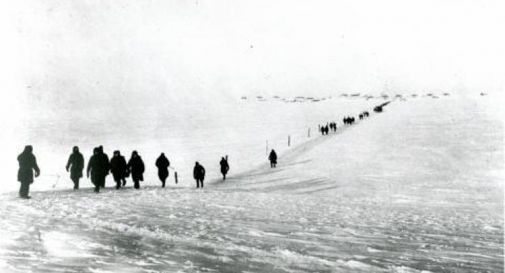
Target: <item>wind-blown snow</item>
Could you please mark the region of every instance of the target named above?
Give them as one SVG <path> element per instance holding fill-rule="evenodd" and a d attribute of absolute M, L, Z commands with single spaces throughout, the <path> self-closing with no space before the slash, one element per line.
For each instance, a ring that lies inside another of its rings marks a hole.
<path fill-rule="evenodd" d="M 89 189 L 34 192 L 30 201 L 18 200 L 12 192 L 0 196 L 0 271 L 5 272 L 323 272 L 503 272 L 503 125 L 494 111 L 495 107 L 491 98 L 445 98 L 441 99 L 421 98 L 403 102 L 398 100 L 386 107 L 385 113 L 375 114 L 351 127 L 340 127 L 336 134 L 321 137 L 314 130 L 312 137 L 295 143 L 291 148 L 284 147 L 286 131 L 305 135 L 307 124 L 340 117 L 348 111 L 355 114 L 372 106 L 377 100 L 364 104 L 349 100 L 347 108 L 319 108 L 336 102 L 327 102 L 311 109 L 314 116 L 303 120 L 295 108 L 308 106 L 275 104 L 253 105 L 262 109 L 279 108 L 274 116 L 251 117 L 245 124 L 258 126 L 255 130 L 260 152 L 252 145 L 230 154 L 230 159 L 245 158 L 245 165 L 233 160 L 231 178 L 224 183 L 217 179 L 217 158 L 214 166 L 211 156 L 202 151 L 200 155 L 208 160 L 206 166 L 211 172 L 205 190 L 196 190 L 188 176 L 191 162 L 173 156 L 178 167 L 189 165 L 187 171 L 181 171 L 185 186 L 158 189 L 154 174 L 148 175 L 148 186 L 138 191 L 109 189 L 97 195 Z M 264 141 L 270 135 L 279 135 L 278 142 L 271 140 L 281 153 L 278 169 L 271 169 L 265 164 Z M 220 137 L 227 139 L 249 135 L 235 125 Z M 226 147 L 209 141 L 204 146 L 214 152 L 219 152 Z M 227 147 L 235 148 L 255 138 L 241 137 Z M 155 155 L 156 144 L 143 144 L 145 153 Z M 187 153 L 196 153 L 198 142 L 181 145 L 194 148 Z M 200 139 L 202 133 L 196 127 L 191 138 Z M 132 139 L 125 139 L 121 141 L 126 147 Z M 242 120 L 255 111 L 249 109 Z M 294 113 L 293 119 L 286 118 L 287 113 Z M 67 180 L 60 185 L 70 188 Z M 250 103 L 240 107 L 252 107 Z"/>

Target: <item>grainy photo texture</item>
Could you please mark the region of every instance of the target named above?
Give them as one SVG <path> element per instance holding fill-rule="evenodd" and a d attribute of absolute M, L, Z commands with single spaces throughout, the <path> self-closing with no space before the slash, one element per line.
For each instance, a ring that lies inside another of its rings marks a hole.
<path fill-rule="evenodd" d="M 0 272 L 84 272 L 88 273 L 221 272 L 367 272 L 418 273 L 459 272 L 504 272 L 504 139 L 505 3 L 500 0 L 477 1 L 469 0 L 182 0 L 0 0 Z"/>

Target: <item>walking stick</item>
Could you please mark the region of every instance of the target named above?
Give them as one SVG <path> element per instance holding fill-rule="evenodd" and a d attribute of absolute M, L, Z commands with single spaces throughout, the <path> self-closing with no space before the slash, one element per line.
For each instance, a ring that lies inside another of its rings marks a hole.
<path fill-rule="evenodd" d="M 178 174 L 176 170 L 175 169 L 175 168 L 169 166 L 168 168 L 173 170 L 174 172 L 175 184 L 178 184 Z"/>

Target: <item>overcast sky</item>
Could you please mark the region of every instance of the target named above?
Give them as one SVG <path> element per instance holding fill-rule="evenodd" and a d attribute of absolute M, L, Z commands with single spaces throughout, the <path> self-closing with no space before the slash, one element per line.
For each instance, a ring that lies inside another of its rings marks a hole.
<path fill-rule="evenodd" d="M 454 93 L 477 92 L 497 92 L 503 88 L 505 65 L 504 51 L 505 1 L 425 0 L 420 1 L 338 0 L 323 1 L 267 0 L 230 0 L 96 1 L 40 0 L 28 1 L 1 1 L 0 7 L 2 39 L 0 72 L 2 101 L 10 101 L 9 107 L 32 107 L 34 103 L 45 106 L 82 103 L 83 107 L 94 101 L 105 104 L 144 101 L 148 103 L 161 97 L 167 100 L 224 97 L 230 98 L 252 94 L 322 94 L 357 91 L 374 93 L 393 92 L 449 91 Z"/>

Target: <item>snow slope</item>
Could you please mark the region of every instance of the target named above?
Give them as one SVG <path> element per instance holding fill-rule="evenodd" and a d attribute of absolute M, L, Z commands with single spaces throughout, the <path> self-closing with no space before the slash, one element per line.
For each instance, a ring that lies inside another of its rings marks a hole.
<path fill-rule="evenodd" d="M 103 145 L 105 152 L 112 156 L 113 150 L 118 150 L 129 159 L 132 151 L 137 150 L 146 164 L 146 181 L 143 185 L 161 185 L 156 176 L 155 159 L 164 151 L 179 175 L 181 187 L 193 187 L 192 170 L 196 160 L 206 167 L 209 179 L 219 177 L 219 162 L 222 156 L 229 155 L 230 164 L 234 172 L 249 170 L 267 157 L 265 153 L 267 140 L 269 147 L 281 152 L 287 149 L 287 137 L 291 135 L 291 143 L 295 145 L 306 142 L 308 130 L 311 127 L 311 137 L 317 135 L 317 125 L 350 114 L 354 115 L 377 104 L 381 100 L 348 99 L 336 98 L 316 103 L 286 103 L 270 98 L 263 103 L 251 98 L 249 100 L 225 99 L 204 100 L 196 102 L 187 101 L 177 104 L 161 100 L 159 104 L 147 107 L 133 104 L 125 107 L 123 111 L 113 111 L 106 107 L 102 109 L 81 108 L 72 105 L 54 112 L 34 108 L 20 116 L 13 117 L 12 124 L 4 127 L 4 134 L 0 134 L 0 149 L 6 152 L 0 165 L 0 172 L 6 174 L 5 178 L 10 182 L 0 189 L 0 192 L 17 190 L 16 176 L 17 164 L 16 158 L 26 144 L 32 144 L 43 175 L 32 185 L 34 190 L 68 189 L 72 184 L 65 170 L 65 165 L 74 145 L 78 145 L 87 162 L 94 146 Z M 91 183 L 87 180 L 81 184 L 85 187 L 91 187 Z M 113 181 L 109 176 L 107 184 L 112 185 Z M 173 170 L 170 179 L 173 181 Z"/>
<path fill-rule="evenodd" d="M 6 272 L 503 272 L 503 126 L 492 98 L 480 98 L 422 98 L 389 104 L 384 113 L 375 114 L 351 127 L 340 128 L 336 134 L 313 137 L 281 152 L 278 168 L 272 169 L 266 164 L 234 169 L 229 180 L 222 182 L 214 176 L 203 191 L 185 187 L 161 189 L 153 186 L 137 191 L 129 189 L 117 191 L 111 189 L 95 196 L 89 188 L 75 193 L 69 190 L 36 192 L 33 199 L 26 201 L 17 200 L 12 193 L 0 196 L 0 271 Z"/>

